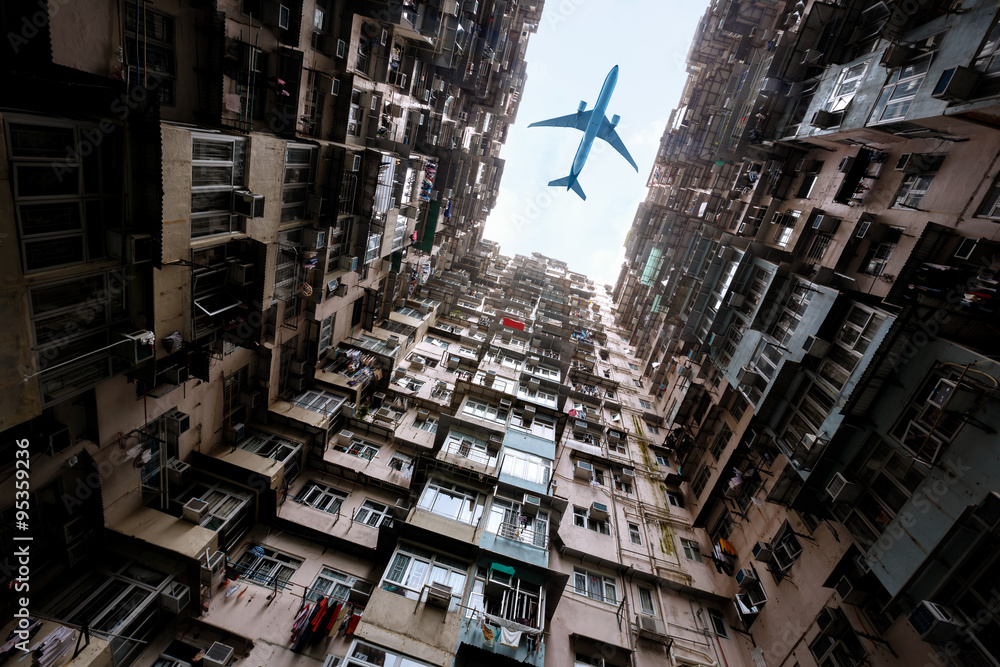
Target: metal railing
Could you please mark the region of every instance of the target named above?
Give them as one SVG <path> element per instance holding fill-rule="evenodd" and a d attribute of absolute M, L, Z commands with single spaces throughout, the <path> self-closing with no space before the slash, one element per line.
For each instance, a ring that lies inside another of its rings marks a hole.
<path fill-rule="evenodd" d="M 548 536 L 546 532 L 542 532 L 516 523 L 502 522 L 497 531 L 497 535 L 503 538 L 528 544 L 544 550 L 548 549 Z"/>

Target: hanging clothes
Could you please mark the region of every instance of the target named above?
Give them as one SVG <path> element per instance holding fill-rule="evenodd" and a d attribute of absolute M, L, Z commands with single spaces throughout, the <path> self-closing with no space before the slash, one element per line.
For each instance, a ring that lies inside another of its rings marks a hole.
<path fill-rule="evenodd" d="M 515 648 L 519 648 L 522 633 L 518 631 L 510 630 L 504 627 L 501 627 L 501 639 L 500 643 L 504 646 Z"/>
<path fill-rule="evenodd" d="M 491 649 L 495 645 L 496 637 L 496 633 L 494 629 L 487 625 L 485 621 L 483 621 L 481 627 L 483 633 L 484 645 Z"/>

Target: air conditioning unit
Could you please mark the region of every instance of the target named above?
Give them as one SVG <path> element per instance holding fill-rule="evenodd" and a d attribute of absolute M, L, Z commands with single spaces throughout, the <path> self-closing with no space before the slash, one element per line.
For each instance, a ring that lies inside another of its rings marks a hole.
<path fill-rule="evenodd" d="M 864 603 L 869 597 L 868 593 L 857 588 L 852 580 L 846 576 L 842 576 L 835 586 L 835 590 L 845 603 L 853 605 L 858 605 Z"/>
<path fill-rule="evenodd" d="M 892 44 L 886 50 L 880 59 L 879 66 L 890 68 L 898 67 L 915 57 L 918 53 L 917 49 L 900 44 Z"/>
<path fill-rule="evenodd" d="M 165 415 L 165 427 L 168 434 L 175 435 L 179 435 L 188 431 L 190 427 L 190 416 L 184 413 L 175 410 Z"/>
<path fill-rule="evenodd" d="M 541 501 L 540 497 L 532 495 L 525 494 L 521 506 L 521 510 L 522 514 L 532 516 L 536 515 L 540 507 Z"/>
<path fill-rule="evenodd" d="M 609 514 L 607 505 L 602 503 L 593 502 L 590 508 L 589 514 L 593 518 L 600 521 L 608 518 Z"/>
<path fill-rule="evenodd" d="M 339 269 L 342 271 L 357 271 L 358 257 L 342 256 L 339 259 Z"/>
<path fill-rule="evenodd" d="M 737 585 L 741 587 L 745 587 L 752 583 L 756 583 L 758 580 L 756 574 L 752 568 L 742 568 L 736 572 L 735 577 Z"/>
<path fill-rule="evenodd" d="M 739 384 L 744 384 L 754 386 L 766 379 L 758 372 L 744 367 L 740 372 L 737 379 Z"/>
<path fill-rule="evenodd" d="M 536 410 L 534 406 L 529 405 L 524 408 L 523 415 L 523 420 L 526 425 L 531 422 L 535 416 Z"/>
<path fill-rule="evenodd" d="M 171 614 L 177 614 L 187 606 L 190 601 L 190 588 L 177 581 L 171 581 L 159 594 L 159 602 L 161 609 Z"/>
<path fill-rule="evenodd" d="M 609 440 L 621 440 L 622 436 L 621 432 L 614 430 L 608 430 L 608 436 Z"/>
<path fill-rule="evenodd" d="M 290 375 L 288 379 L 288 386 L 294 391 L 304 391 L 307 385 L 305 376 L 294 375 Z"/>
<path fill-rule="evenodd" d="M 663 623 L 660 619 L 642 614 L 636 614 L 636 626 L 641 634 L 655 635 L 661 637 L 668 636 Z"/>
<path fill-rule="evenodd" d="M 230 646 L 215 641 L 203 657 L 203 663 L 204 667 L 226 667 L 232 658 L 235 650 Z"/>
<path fill-rule="evenodd" d="M 292 374 L 297 375 L 304 375 L 306 371 L 307 366 L 307 362 L 304 360 L 292 359 L 289 365 L 289 369 Z"/>
<path fill-rule="evenodd" d="M 338 434 L 338 444 L 344 447 L 348 447 L 355 436 L 355 434 L 348 430 L 341 430 Z"/>
<path fill-rule="evenodd" d="M 256 409 L 260 405 L 261 399 L 261 391 L 246 391 L 240 393 L 240 398 L 242 405 L 246 406 L 250 410 Z"/>
<path fill-rule="evenodd" d="M 232 213 L 240 215 L 249 218 L 260 218 L 264 216 L 265 200 L 265 196 L 246 191 L 236 191 L 233 196 Z"/>
<path fill-rule="evenodd" d="M 194 524 L 199 524 L 203 519 L 207 513 L 209 506 L 206 501 L 196 498 L 192 498 L 183 505 L 182 512 L 183 519 Z"/>
<path fill-rule="evenodd" d="M 734 308 L 739 308 L 743 306 L 745 302 L 745 296 L 741 294 L 733 292 L 730 292 L 727 301 L 728 305 Z"/>
<path fill-rule="evenodd" d="M 967 67 L 953 67 L 943 71 L 935 87 L 931 93 L 931 97 L 952 102 L 959 102 L 967 100 L 971 97 L 981 75 L 980 72 Z"/>
<path fill-rule="evenodd" d="M 173 486 L 184 486 L 190 481 L 191 475 L 191 467 L 190 465 L 175 458 L 171 458 L 167 463 L 167 468 L 168 482 Z"/>
<path fill-rule="evenodd" d="M 414 360 L 410 362 L 408 369 L 414 372 L 421 372 L 423 369 L 423 363 L 419 361 Z"/>
<path fill-rule="evenodd" d="M 108 254 L 112 257 L 133 265 L 150 261 L 152 257 L 152 242 L 150 234 L 127 234 L 123 236 L 119 230 L 108 230 L 107 237 Z"/>
<path fill-rule="evenodd" d="M 459 367 L 461 359 L 456 356 L 449 356 L 447 363 L 447 368 L 452 369 L 456 369 Z"/>
<path fill-rule="evenodd" d="M 372 394 L 370 405 L 372 410 L 377 410 L 382 408 L 385 403 L 386 394 L 380 392 L 376 392 Z"/>
<path fill-rule="evenodd" d="M 528 384 L 529 389 L 536 391 L 540 388 L 540 381 L 537 377 L 533 377 L 529 379 Z"/>
<path fill-rule="evenodd" d="M 586 461 L 581 461 L 577 460 L 574 469 L 574 475 L 575 479 L 590 480 L 594 469 L 592 464 Z"/>
<path fill-rule="evenodd" d="M 311 250 L 318 250 L 324 248 L 326 244 L 326 230 L 319 230 L 307 227 L 302 230 L 302 245 Z"/>
<path fill-rule="evenodd" d="M 395 349 L 399 347 L 400 341 L 399 336 L 391 335 L 386 338 L 385 345 L 388 349 Z"/>
<path fill-rule="evenodd" d="M 848 481 L 841 473 L 835 473 L 826 487 L 826 491 L 833 502 L 851 502 L 857 499 L 860 494 L 861 489 L 855 484 Z"/>
<path fill-rule="evenodd" d="M 417 416 L 419 420 L 427 420 L 430 416 L 430 412 L 426 409 L 417 409 Z"/>
<path fill-rule="evenodd" d="M 766 563 L 772 561 L 772 551 L 770 543 L 761 541 L 757 541 L 752 549 L 752 554 L 755 559 Z"/>
<path fill-rule="evenodd" d="M 814 114 L 809 124 L 820 129 L 826 129 L 840 125 L 842 118 L 841 112 L 832 112 L 824 110 L 817 110 Z"/>
<path fill-rule="evenodd" d="M 923 641 L 934 644 L 943 644 L 949 641 L 956 635 L 958 630 L 964 626 L 964 622 L 957 617 L 950 609 L 929 601 L 924 600 L 919 603 L 909 615 L 908 621 Z"/>
<path fill-rule="evenodd" d="M 246 286 L 251 284 L 254 279 L 254 264 L 250 263 L 241 263 L 237 261 L 230 261 L 227 279 L 229 283 L 239 286 Z"/>
<path fill-rule="evenodd" d="M 151 331 L 144 330 L 122 334 L 123 338 L 123 354 L 131 364 L 137 364 L 152 357 L 155 340 L 155 336 Z"/>
<path fill-rule="evenodd" d="M 500 403 L 501 408 L 508 409 L 511 407 L 511 401 L 507 399 L 502 399 L 501 398 Z"/>
<path fill-rule="evenodd" d="M 802 346 L 803 351 L 810 356 L 818 358 L 825 357 L 830 347 L 830 342 L 813 336 L 808 336 Z"/>
<path fill-rule="evenodd" d="M 228 442 L 234 444 L 244 439 L 245 433 L 245 428 L 243 423 L 237 423 L 227 429 L 228 438 Z"/>
<path fill-rule="evenodd" d="M 189 377 L 189 369 L 185 366 L 172 366 L 160 372 L 160 375 L 167 384 L 179 385 L 187 381 Z"/>
<path fill-rule="evenodd" d="M 622 468 L 620 475 L 623 481 L 630 482 L 634 480 L 634 470 L 630 468 Z"/>

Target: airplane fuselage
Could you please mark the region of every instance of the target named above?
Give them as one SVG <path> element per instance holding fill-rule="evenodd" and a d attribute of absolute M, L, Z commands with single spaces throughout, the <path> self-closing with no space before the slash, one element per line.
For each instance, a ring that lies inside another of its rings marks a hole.
<path fill-rule="evenodd" d="M 618 74 L 617 64 L 609 73 L 604 82 L 596 103 L 577 151 L 570 172 L 570 184 L 574 181 L 582 171 L 591 150 L 594 141 L 597 136 L 605 117 L 605 113 L 617 82 Z"/>

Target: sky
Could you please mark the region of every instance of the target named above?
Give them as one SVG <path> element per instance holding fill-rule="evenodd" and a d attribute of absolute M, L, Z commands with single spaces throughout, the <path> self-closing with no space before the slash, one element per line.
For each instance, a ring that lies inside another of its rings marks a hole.
<path fill-rule="evenodd" d="M 538 31 L 530 36 L 526 57 L 528 75 L 515 122 L 500 155 L 506 162 L 497 205 L 486 221 L 484 238 L 500 243 L 504 255 L 539 253 L 568 263 L 570 269 L 587 275 L 599 284 L 615 285 L 624 256 L 624 242 L 639 203 L 645 199 L 647 179 L 671 110 L 676 107 L 686 79 L 685 62 L 694 30 L 708 3 L 685 0 L 546 0 Z M 578 181 L 588 197 L 585 202 L 563 188 L 547 187 L 549 181 L 567 176 L 583 132 L 570 128 L 527 128 L 531 122 L 574 113 L 582 100 L 592 109 L 607 74 L 617 63 L 620 75 L 606 115 L 621 115 L 617 131 L 639 167 L 638 174 L 612 147 L 597 139 Z"/>

